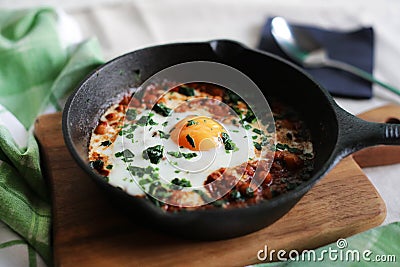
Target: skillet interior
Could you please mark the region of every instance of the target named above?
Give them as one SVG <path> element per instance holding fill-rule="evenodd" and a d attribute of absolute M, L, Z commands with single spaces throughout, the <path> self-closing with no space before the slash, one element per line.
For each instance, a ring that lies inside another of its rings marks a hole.
<path fill-rule="evenodd" d="M 333 152 L 338 138 L 338 124 L 331 97 L 305 74 L 291 64 L 268 54 L 248 49 L 235 42 L 222 40 L 208 42 L 172 44 L 147 48 L 124 55 L 102 66 L 88 77 L 71 96 L 66 105 L 63 116 L 63 130 L 66 144 L 80 166 L 88 172 L 100 186 L 106 190 L 111 199 L 138 222 L 152 223 L 161 230 L 187 237 L 205 239 L 219 239 L 237 236 L 252 232 L 273 223 L 288 211 L 333 164 Z M 257 84 L 267 98 L 276 97 L 292 105 L 311 130 L 316 158 L 314 175 L 310 180 L 292 191 L 267 202 L 245 208 L 223 210 L 219 209 L 189 212 L 175 214 L 165 213 L 147 201 L 130 196 L 120 190 L 109 185 L 88 167 L 87 153 L 91 131 L 96 125 L 102 113 L 128 89 L 136 86 L 157 72 L 175 64 L 199 60 L 204 61 L 212 61 L 226 64 L 239 70 L 248 76 Z"/>

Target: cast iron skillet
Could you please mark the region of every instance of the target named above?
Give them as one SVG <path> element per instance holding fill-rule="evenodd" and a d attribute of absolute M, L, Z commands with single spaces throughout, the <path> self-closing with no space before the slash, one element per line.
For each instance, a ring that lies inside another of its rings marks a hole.
<path fill-rule="evenodd" d="M 106 195 L 137 222 L 149 223 L 163 231 L 190 238 L 203 239 L 223 239 L 243 235 L 260 229 L 271 224 L 290 210 L 311 187 L 345 156 L 362 148 L 379 144 L 400 145 L 400 125 L 370 123 L 357 118 L 340 108 L 326 91 L 310 77 L 296 66 L 272 54 L 250 49 L 239 43 L 227 40 L 214 40 L 208 42 L 168 44 L 146 48 L 123 55 L 101 66 L 86 78 L 69 98 L 63 113 L 63 133 L 67 147 L 78 164 L 106 191 Z M 312 178 L 292 191 L 256 205 L 243 208 L 202 210 L 178 213 L 166 213 L 147 200 L 133 197 L 110 185 L 89 168 L 87 156 L 90 136 L 102 113 L 113 103 L 119 100 L 121 93 L 125 92 L 159 71 L 175 64 L 199 60 L 218 62 L 234 67 L 251 78 L 265 94 L 266 98 L 277 97 L 292 105 L 301 115 L 311 129 L 316 157 L 315 168 Z"/>

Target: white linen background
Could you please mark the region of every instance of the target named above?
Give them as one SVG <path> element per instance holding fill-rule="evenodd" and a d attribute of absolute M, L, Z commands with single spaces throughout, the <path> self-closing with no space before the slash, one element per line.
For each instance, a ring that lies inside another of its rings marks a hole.
<path fill-rule="evenodd" d="M 345 0 L 328 1 L 320 0 L 198 0 L 88 0 L 84 1 L 72 0 L 68 1 L 32 0 L 0 0 L 0 8 L 32 7 L 42 5 L 61 7 L 77 21 L 85 37 L 97 36 L 102 46 L 107 60 L 127 52 L 146 46 L 179 41 L 201 41 L 221 38 L 234 39 L 252 47 L 257 47 L 263 25 L 268 16 L 282 16 L 293 22 L 318 26 L 329 29 L 350 30 L 363 26 L 373 26 L 375 34 L 375 54 L 374 75 L 378 78 L 400 87 L 400 1 L 392 0 L 355 0 L 351 1 Z M 384 224 L 400 220 L 400 195 L 397 190 L 400 186 L 400 164 L 396 165 L 363 169 L 385 201 L 388 214 Z M 374 86 L 375 97 L 370 100 L 353 100 L 336 98 L 338 104 L 351 113 L 356 114 L 389 103 L 400 104 L 400 97 L 388 92 L 384 89 Z M 0 226 L 0 243 L 2 235 Z M 2 266 L 0 255 L 0 266 Z"/>

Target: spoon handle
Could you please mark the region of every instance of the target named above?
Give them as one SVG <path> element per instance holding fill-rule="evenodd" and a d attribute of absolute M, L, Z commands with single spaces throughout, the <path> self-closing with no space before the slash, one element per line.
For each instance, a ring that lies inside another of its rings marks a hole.
<path fill-rule="evenodd" d="M 327 66 L 334 68 L 340 69 L 351 73 L 355 75 L 377 84 L 385 88 L 398 95 L 400 95 L 400 90 L 393 86 L 383 82 L 375 78 L 374 76 L 367 72 L 361 69 L 343 62 L 329 59 L 324 62 L 324 65 Z"/>

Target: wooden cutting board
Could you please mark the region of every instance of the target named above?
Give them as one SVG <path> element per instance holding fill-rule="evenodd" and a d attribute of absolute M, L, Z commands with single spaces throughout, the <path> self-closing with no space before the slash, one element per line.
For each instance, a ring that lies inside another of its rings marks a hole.
<path fill-rule="evenodd" d="M 40 116 L 35 125 L 35 133 L 41 148 L 44 170 L 51 187 L 53 203 L 53 241 L 55 266 L 97 266 L 205 266 L 240 266 L 257 263 L 257 252 L 267 245 L 269 249 L 301 250 L 315 248 L 366 230 L 380 224 L 386 216 L 385 204 L 373 186 L 352 157 L 346 158 L 311 190 L 304 197 L 288 214 L 269 227 L 248 235 L 228 240 L 208 242 L 184 240 L 159 233 L 154 229 L 137 226 L 111 205 L 104 194 L 94 183 L 76 164 L 65 147 L 61 130 L 61 113 Z M 388 118 L 387 109 L 382 109 L 372 113 L 373 120 L 384 121 Z M 362 162 L 363 166 L 374 165 L 372 160 L 361 153 L 357 156 Z M 400 107 L 387 107 L 392 113 L 395 108 L 397 115 L 390 115 L 400 118 Z M 399 148 L 385 153 L 399 153 Z M 380 159 L 379 164 L 386 164 Z"/>

